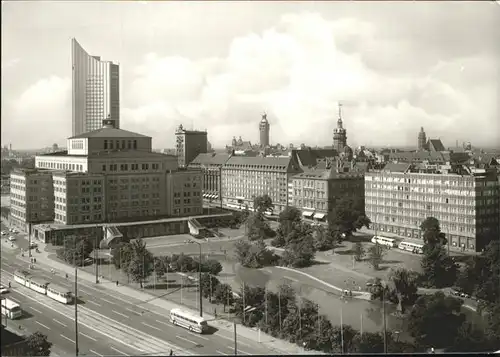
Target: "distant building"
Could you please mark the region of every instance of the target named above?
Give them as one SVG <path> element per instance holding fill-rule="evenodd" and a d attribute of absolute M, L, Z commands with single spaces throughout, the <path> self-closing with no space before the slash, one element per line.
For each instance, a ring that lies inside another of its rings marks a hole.
<path fill-rule="evenodd" d="M 421 129 L 418 135 L 418 151 L 421 151 L 426 150 L 426 142 L 427 144 L 426 134 L 423 127 L 421 127 Z"/>
<path fill-rule="evenodd" d="M 427 140 L 427 137 L 423 127 L 421 127 L 421 129 L 418 135 L 417 147 L 417 151 L 422 151 L 441 152 L 446 151 L 446 150 L 440 139 L 431 139 Z"/>
<path fill-rule="evenodd" d="M 176 152 L 178 159 L 178 163 L 179 167 L 187 167 L 199 154 L 208 152 L 208 148 L 207 131 L 201 131 L 185 130 L 181 124 L 175 132 L 176 138 Z"/>
<path fill-rule="evenodd" d="M 252 211 L 254 198 L 266 194 L 270 196 L 274 205 L 274 213 L 282 212 L 288 204 L 288 183 L 292 175 L 302 171 L 295 157 L 255 157 L 233 156 L 222 166 L 222 185 L 221 189 L 223 205 L 231 208 L 242 209 L 246 207 Z"/>
<path fill-rule="evenodd" d="M 189 164 L 188 168 L 201 170 L 203 174 L 203 183 L 202 187 L 203 193 L 203 199 L 210 202 L 220 202 L 222 198 L 222 166 L 228 161 L 231 156 L 230 154 L 222 153 L 217 154 L 215 153 L 203 153 L 205 154 L 200 154 Z"/>
<path fill-rule="evenodd" d="M 261 120 L 259 124 L 259 128 L 260 146 L 261 148 L 265 148 L 269 146 L 270 144 L 270 125 L 267 119 L 267 114 L 263 114 Z"/>
<path fill-rule="evenodd" d="M 347 144 L 347 135 L 346 130 L 343 126 L 342 116 L 341 109 L 341 104 L 339 104 L 339 115 L 337 123 L 337 127 L 334 129 L 333 138 L 333 147 L 338 153 L 343 152 L 344 148 Z"/>
<path fill-rule="evenodd" d="M 115 128 L 120 128 L 120 104 L 119 81 L 119 65 L 108 61 L 102 61 L 99 56 L 90 56 L 73 37 L 72 43 L 72 135 L 75 136 L 101 128 L 104 119 L 113 120 Z"/>
<path fill-rule="evenodd" d="M 499 236 L 499 184 L 496 171 L 475 171 L 465 166 L 447 166 L 401 163 L 389 163 L 382 170 L 365 173 L 365 205 L 366 213 L 373 223 L 372 228 L 383 235 L 385 231 L 403 237 L 422 238 L 420 225 L 428 216 L 438 218 L 442 230 L 448 239 L 452 248 L 474 251 L 481 251 L 489 240 Z"/>

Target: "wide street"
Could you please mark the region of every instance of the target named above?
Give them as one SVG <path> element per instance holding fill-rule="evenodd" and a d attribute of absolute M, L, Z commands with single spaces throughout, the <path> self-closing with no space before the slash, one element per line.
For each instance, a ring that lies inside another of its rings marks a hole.
<path fill-rule="evenodd" d="M 212 334 L 200 335 L 192 333 L 182 328 L 171 325 L 168 321 L 168 312 L 162 313 L 146 309 L 143 302 L 130 297 L 108 292 L 104 287 L 79 281 L 78 295 L 81 302 L 78 306 L 78 319 L 82 334 L 80 338 L 81 352 L 90 355 L 115 355 L 120 354 L 135 355 L 167 354 L 171 348 L 177 355 L 194 354 L 233 354 L 234 348 L 233 335 L 228 331 L 218 330 Z M 10 280 L 13 287 L 12 295 L 30 315 L 19 321 L 29 332 L 39 330 L 48 335 L 50 340 L 54 342 L 56 349 L 60 349 L 65 354 L 74 354 L 74 306 L 66 306 L 21 286 L 12 280 L 12 273 L 17 269 L 26 268 L 27 263 L 19 258 L 19 250 L 9 251 L 2 248 L 2 281 L 6 286 Z M 238 337 L 238 354 L 265 354 L 274 353 L 257 342 Z M 60 274 L 54 274 L 37 267 L 35 271 L 36 275 L 50 280 L 59 285 L 68 287 L 68 290 L 73 290 L 73 284 Z"/>

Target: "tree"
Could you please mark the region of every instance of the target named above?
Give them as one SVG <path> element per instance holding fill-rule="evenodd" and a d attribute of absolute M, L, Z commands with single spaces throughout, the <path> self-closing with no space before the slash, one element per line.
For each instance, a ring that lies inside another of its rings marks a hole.
<path fill-rule="evenodd" d="M 231 305 L 234 303 L 234 298 L 231 286 L 227 284 L 218 284 L 216 288 L 215 289 L 214 295 L 216 302 L 221 303 L 222 303 L 224 308 L 224 313 L 226 310 L 226 306 Z"/>
<path fill-rule="evenodd" d="M 364 204 L 364 200 L 359 198 L 343 197 L 336 201 L 334 210 L 330 213 L 328 218 L 329 226 L 334 227 L 344 234 L 348 237 L 365 225 L 368 229 L 371 222 L 365 213 Z"/>
<path fill-rule="evenodd" d="M 476 296 L 481 299 L 489 303 L 499 304 L 500 298 L 500 241 L 496 240 L 489 243 L 481 254 L 477 260 L 477 267 L 475 267 L 476 274 Z"/>
<path fill-rule="evenodd" d="M 432 347 L 437 348 L 444 348 L 453 345 L 458 333 L 458 329 L 465 320 L 465 316 L 460 312 L 463 301 L 452 297 L 446 297 L 442 292 L 438 292 L 433 295 L 423 295 L 418 298 L 410 313 L 408 329 L 418 345 L 428 348 Z"/>
<path fill-rule="evenodd" d="M 398 303 L 398 311 L 404 314 L 406 306 L 412 306 L 418 297 L 417 292 L 418 288 L 417 284 L 417 280 L 418 276 L 415 272 L 402 268 L 392 269 L 389 275 L 389 281 L 392 285 L 395 291 L 397 297 Z"/>
<path fill-rule="evenodd" d="M 147 277 L 149 277 L 153 271 L 154 267 L 154 262 L 153 255 L 147 250 L 146 245 L 141 239 L 137 239 L 131 243 L 132 256 L 127 268 L 127 272 L 132 278 L 134 282 L 139 282 L 142 289 L 143 283 Z"/>
<path fill-rule="evenodd" d="M 262 239 L 255 242 L 249 242 L 245 240 L 240 240 L 236 242 L 235 246 L 235 250 L 237 259 L 243 266 L 251 268 L 260 268 L 267 265 L 272 265 L 277 262 L 278 258 L 274 253 L 267 248 L 263 240 Z"/>
<path fill-rule="evenodd" d="M 465 263 L 465 267 L 458 272 L 456 282 L 456 286 L 461 290 L 466 293 L 471 295 L 475 293 L 478 282 L 478 277 L 481 275 L 479 270 L 481 262 L 479 261 L 479 257 L 472 256 L 474 257 L 469 257 Z"/>
<path fill-rule="evenodd" d="M 353 249 L 353 252 L 355 260 L 358 261 L 358 262 L 363 260 L 365 254 L 365 250 L 361 242 L 356 242 Z"/>
<path fill-rule="evenodd" d="M 362 336 L 361 334 L 356 334 L 353 339 L 353 352 L 360 353 L 384 353 L 384 339 L 383 335 L 379 332 L 374 333 L 370 332 L 364 332 Z"/>
<path fill-rule="evenodd" d="M 51 352 L 51 348 L 53 344 L 49 340 L 48 342 L 47 336 L 39 332 L 35 332 L 27 337 L 28 353 L 29 356 L 50 356 Z"/>
<path fill-rule="evenodd" d="M 165 273 L 169 271 L 169 266 L 171 262 L 171 258 L 168 256 L 155 256 L 154 259 L 154 270 L 157 277 L 162 277 Z"/>
<path fill-rule="evenodd" d="M 281 264 L 285 266 L 300 267 L 306 267 L 311 265 L 314 261 L 315 253 L 314 240 L 310 231 L 305 225 L 297 225 L 293 231 L 288 235 L 284 253 L 281 258 Z"/>
<path fill-rule="evenodd" d="M 211 301 L 216 289 L 219 284 L 220 286 L 220 281 L 214 276 L 208 273 L 205 273 L 201 275 L 200 286 L 203 297 L 208 298 L 210 302 Z"/>
<path fill-rule="evenodd" d="M 300 210 L 295 207 L 291 206 L 287 206 L 279 215 L 278 221 L 279 225 L 276 236 L 271 243 L 274 247 L 281 247 L 285 246 L 286 242 L 286 238 L 290 233 L 294 229 L 295 225 L 300 224 L 302 220 L 302 215 Z"/>
<path fill-rule="evenodd" d="M 458 268 L 455 263 L 442 246 L 437 245 L 431 248 L 424 249 L 424 255 L 421 261 L 422 272 L 421 277 L 423 283 L 429 287 L 441 288 L 447 286 L 451 286 L 456 280 Z"/>
<path fill-rule="evenodd" d="M 265 222 L 263 214 L 260 212 L 252 212 L 248 217 L 245 224 L 246 224 L 247 229 L 246 229 L 248 240 L 253 241 L 266 238 L 268 236 L 270 229 L 269 225 Z"/>
<path fill-rule="evenodd" d="M 213 275 L 218 275 L 223 269 L 223 268 L 220 262 L 214 259 L 208 259 L 202 262 L 202 264 L 201 271 L 204 272 L 209 273 Z"/>
<path fill-rule="evenodd" d="M 127 271 L 128 266 L 132 257 L 132 247 L 131 243 L 120 243 L 111 250 L 112 261 L 116 268 L 125 271 Z"/>
<path fill-rule="evenodd" d="M 267 194 L 263 194 L 265 195 L 255 197 L 254 200 L 254 208 L 256 212 L 263 213 L 267 211 L 271 211 L 274 209 L 274 205 L 271 198 Z"/>
<path fill-rule="evenodd" d="M 428 217 L 421 223 L 420 228 L 423 233 L 424 249 L 425 253 L 425 245 L 432 249 L 436 246 L 441 246 L 446 245 L 447 241 L 444 234 L 441 232 L 439 222 L 436 218 L 432 217 Z"/>
<path fill-rule="evenodd" d="M 467 352 L 471 353 L 476 352 L 492 352 L 495 345 L 488 337 L 484 332 L 484 330 L 470 321 L 464 321 L 457 330 L 457 334 L 455 340 L 453 344 L 449 349 L 449 351 L 454 352 Z"/>
<path fill-rule="evenodd" d="M 331 330 L 330 337 L 330 341 L 332 348 L 332 352 L 335 354 L 340 354 L 352 352 L 354 348 L 353 344 L 354 338 L 358 333 L 353 327 L 349 325 L 343 324 L 342 327 L 340 325 L 334 326 Z"/>
<path fill-rule="evenodd" d="M 375 245 L 371 246 L 368 251 L 369 257 L 369 261 L 375 270 L 379 270 L 380 263 L 383 261 L 383 258 L 386 253 L 386 248 L 379 244 L 380 243 L 375 243 Z"/>
<path fill-rule="evenodd" d="M 313 233 L 314 241 L 314 246 L 315 250 L 320 251 L 325 251 L 333 248 L 333 240 L 330 234 L 329 233 L 323 226 L 320 225 L 315 228 Z"/>
<path fill-rule="evenodd" d="M 265 289 L 260 287 L 251 287 L 247 285 L 243 285 L 240 294 L 240 298 L 235 299 L 234 307 L 236 315 L 241 318 L 244 325 L 252 327 L 256 326 L 261 319 L 262 319 L 265 307 L 264 303 L 266 294 Z M 250 312 L 244 312 L 244 310 L 248 306 L 256 308 Z"/>

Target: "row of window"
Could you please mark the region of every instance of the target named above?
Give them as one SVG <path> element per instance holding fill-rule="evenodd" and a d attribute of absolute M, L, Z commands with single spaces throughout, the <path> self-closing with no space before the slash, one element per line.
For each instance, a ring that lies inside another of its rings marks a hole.
<path fill-rule="evenodd" d="M 129 149 L 137 150 L 137 140 L 104 140 L 104 144 L 103 146 L 104 150 L 111 150 L 118 149 L 116 150 L 123 149 Z"/>
<path fill-rule="evenodd" d="M 39 161 L 38 164 L 39 167 L 44 168 L 61 170 L 65 170 L 82 172 L 83 170 L 83 166 L 84 165 L 80 164 L 58 163 L 46 161 Z"/>
<path fill-rule="evenodd" d="M 129 171 L 129 164 L 112 164 L 106 165 L 108 164 L 102 164 L 102 171 L 107 171 L 108 167 L 110 171 Z M 139 164 L 130 164 L 130 170 L 133 171 L 138 171 L 139 169 Z M 148 163 L 144 163 L 140 166 L 142 170 L 149 170 L 150 164 Z M 158 163 L 154 163 L 152 164 L 151 165 L 151 169 L 154 170 L 159 170 L 160 166 Z M 119 168 L 121 170 L 118 170 L 118 166 Z"/>

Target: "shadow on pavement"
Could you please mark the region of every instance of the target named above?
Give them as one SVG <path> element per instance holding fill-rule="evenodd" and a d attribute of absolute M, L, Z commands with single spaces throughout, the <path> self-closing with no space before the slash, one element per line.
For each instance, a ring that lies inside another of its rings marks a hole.
<path fill-rule="evenodd" d="M 77 296 L 76 303 L 79 305 L 85 305 L 86 303 L 85 301 L 78 297 Z M 71 305 L 74 305 L 75 304 L 75 300 L 74 300 Z"/>
<path fill-rule="evenodd" d="M 211 325 L 208 325 L 207 330 L 203 333 L 206 335 L 212 335 L 216 333 L 216 332 L 220 330 L 215 327 Z"/>
<path fill-rule="evenodd" d="M 402 261 L 396 260 L 384 260 L 380 263 L 383 264 L 395 264 L 402 263 Z"/>
<path fill-rule="evenodd" d="M 185 288 L 198 287 L 198 284 L 187 284 L 171 283 L 165 284 L 167 283 L 159 283 L 161 284 L 152 285 L 154 284 L 149 284 L 144 286 L 144 289 L 151 290 L 159 290 L 176 289 Z"/>
<path fill-rule="evenodd" d="M 34 315 L 29 312 L 25 310 L 21 311 L 23 312 L 20 318 L 18 319 L 20 320 L 24 320 L 34 317 Z"/>

